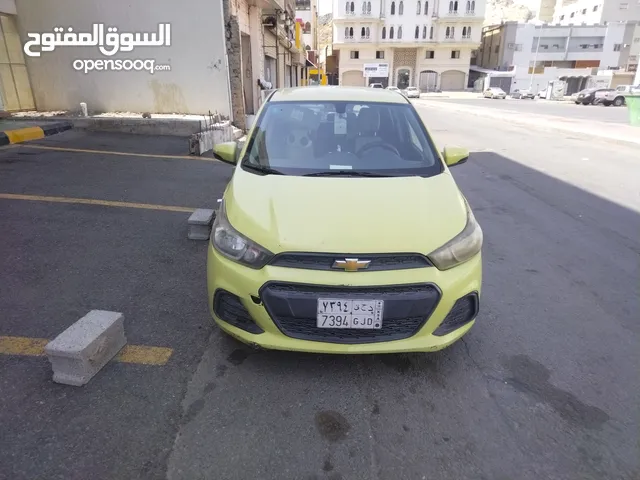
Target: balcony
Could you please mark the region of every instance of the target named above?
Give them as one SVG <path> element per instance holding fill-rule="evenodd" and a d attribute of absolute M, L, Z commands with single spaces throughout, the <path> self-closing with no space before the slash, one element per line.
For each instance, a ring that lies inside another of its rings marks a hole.
<path fill-rule="evenodd" d="M 361 12 L 341 12 L 336 14 L 333 18 L 334 21 L 350 21 L 352 22 L 358 20 L 362 21 L 377 22 L 381 22 L 385 18 L 383 14 L 376 13 L 372 12 L 368 12 L 364 13 L 360 11 Z"/>
<path fill-rule="evenodd" d="M 363 43 L 368 43 L 372 42 L 372 38 L 370 36 L 366 36 L 362 37 L 358 35 L 353 35 L 355 36 L 346 36 L 332 43 L 337 44 L 342 44 Z"/>
<path fill-rule="evenodd" d="M 475 16 L 475 11 L 473 10 L 467 10 L 469 11 L 465 11 L 465 16 Z"/>

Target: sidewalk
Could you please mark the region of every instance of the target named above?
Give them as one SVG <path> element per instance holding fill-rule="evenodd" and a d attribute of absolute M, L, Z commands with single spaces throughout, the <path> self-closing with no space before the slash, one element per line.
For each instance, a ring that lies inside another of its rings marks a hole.
<path fill-rule="evenodd" d="M 419 103 L 424 106 L 500 120 L 509 123 L 532 127 L 543 130 L 555 132 L 559 131 L 583 135 L 633 145 L 640 145 L 640 128 L 629 125 L 565 118 L 554 116 L 493 109 L 488 108 L 442 102 L 429 101 L 425 98 Z"/>
<path fill-rule="evenodd" d="M 30 140 L 39 139 L 71 129 L 73 127 L 70 121 L 58 121 L 57 122 L 47 121 L 32 122 L 26 121 L 16 121 L 3 118 L 0 122 L 0 146 L 25 142 Z"/>

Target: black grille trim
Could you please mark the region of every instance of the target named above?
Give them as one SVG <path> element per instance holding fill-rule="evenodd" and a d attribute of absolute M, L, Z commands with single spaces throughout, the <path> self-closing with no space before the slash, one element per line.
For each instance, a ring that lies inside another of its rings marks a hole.
<path fill-rule="evenodd" d="M 213 306 L 214 313 L 222 320 L 227 323 L 250 333 L 257 334 L 265 333 L 254 321 L 251 316 L 238 297 L 225 290 L 219 289 L 214 293 Z"/>
<path fill-rule="evenodd" d="M 479 296 L 477 292 L 473 292 L 458 299 L 452 308 L 438 328 L 432 334 L 436 336 L 443 336 L 452 332 L 474 320 L 478 314 L 479 310 Z"/>
<path fill-rule="evenodd" d="M 329 343 L 350 344 L 360 344 L 384 342 L 409 338 L 414 335 L 424 326 L 437 306 L 441 297 L 441 290 L 432 283 L 385 286 L 356 287 L 340 286 L 333 287 L 321 285 L 299 284 L 276 282 L 268 282 L 260 288 L 260 295 L 265 309 L 274 323 L 284 335 L 292 338 Z M 334 298 L 344 298 L 381 299 L 385 301 L 385 309 L 382 328 L 378 330 L 344 329 L 317 329 L 316 324 L 317 297 L 330 296 Z"/>
<path fill-rule="evenodd" d="M 332 268 L 334 261 L 347 258 L 358 258 L 362 260 L 370 260 L 371 262 L 366 269 L 359 270 L 360 272 L 375 271 L 398 270 L 430 267 L 434 266 L 425 255 L 414 253 L 370 254 L 342 254 L 320 253 L 292 252 L 285 252 L 276 255 L 270 262 L 270 265 L 282 267 L 315 270 L 344 271 Z"/>

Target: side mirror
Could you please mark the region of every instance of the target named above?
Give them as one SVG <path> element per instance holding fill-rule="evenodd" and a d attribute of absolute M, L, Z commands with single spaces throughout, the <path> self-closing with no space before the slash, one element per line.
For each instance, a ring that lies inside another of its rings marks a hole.
<path fill-rule="evenodd" d="M 236 142 L 225 142 L 214 145 L 213 150 L 213 154 L 215 158 L 223 162 L 231 164 L 236 164 L 237 160 L 238 147 Z"/>
<path fill-rule="evenodd" d="M 456 147 L 445 147 L 443 151 L 443 156 L 446 164 L 450 167 L 464 163 L 468 160 L 469 156 L 469 152 L 467 149 Z"/>

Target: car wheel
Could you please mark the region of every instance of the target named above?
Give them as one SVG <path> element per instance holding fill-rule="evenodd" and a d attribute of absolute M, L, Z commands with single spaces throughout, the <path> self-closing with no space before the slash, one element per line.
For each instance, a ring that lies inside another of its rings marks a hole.
<path fill-rule="evenodd" d="M 602 104 L 606 107 L 612 106 L 611 105 L 612 103 L 610 102 L 602 102 Z"/>
<path fill-rule="evenodd" d="M 582 102 L 575 101 L 574 103 L 577 105 L 581 103 Z"/>
<path fill-rule="evenodd" d="M 622 97 L 616 97 L 618 98 L 614 99 L 613 104 L 615 106 L 620 106 L 624 104 L 625 103 L 625 99 Z"/>

